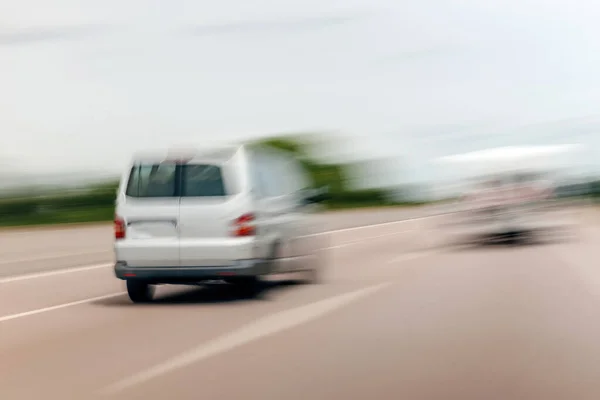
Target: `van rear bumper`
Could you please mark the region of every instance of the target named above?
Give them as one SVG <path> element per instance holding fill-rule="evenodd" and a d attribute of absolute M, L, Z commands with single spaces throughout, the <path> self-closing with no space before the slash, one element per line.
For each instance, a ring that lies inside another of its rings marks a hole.
<path fill-rule="evenodd" d="M 240 260 L 226 266 L 210 267 L 211 266 L 193 267 L 140 267 L 130 266 L 124 262 L 119 262 L 115 263 L 114 269 L 116 277 L 123 280 L 140 280 L 157 283 L 184 283 L 188 282 L 193 283 L 208 280 L 231 279 L 264 275 L 270 273 L 270 264 L 267 260 L 257 259 L 251 260 Z"/>

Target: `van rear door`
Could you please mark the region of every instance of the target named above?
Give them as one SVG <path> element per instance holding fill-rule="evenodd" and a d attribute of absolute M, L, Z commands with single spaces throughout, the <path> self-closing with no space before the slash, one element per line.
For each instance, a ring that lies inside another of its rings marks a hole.
<path fill-rule="evenodd" d="M 115 247 L 117 261 L 125 261 L 128 265 L 136 267 L 164 267 L 179 266 L 179 207 L 180 199 L 178 195 L 179 187 L 179 169 L 175 163 L 169 162 L 162 163 L 138 164 L 133 166 L 121 195 L 117 198 L 116 216 L 121 219 L 125 227 L 125 237 L 116 240 Z"/>
<path fill-rule="evenodd" d="M 204 161 L 191 161 L 181 166 L 180 234 L 180 261 L 182 267 L 201 266 L 221 266 L 230 264 L 234 260 L 247 258 L 251 254 L 244 254 L 238 253 L 249 247 L 240 246 L 239 239 L 233 236 L 235 220 L 250 211 L 249 199 L 237 196 L 240 192 L 243 180 L 241 166 L 234 162 L 221 163 Z"/>

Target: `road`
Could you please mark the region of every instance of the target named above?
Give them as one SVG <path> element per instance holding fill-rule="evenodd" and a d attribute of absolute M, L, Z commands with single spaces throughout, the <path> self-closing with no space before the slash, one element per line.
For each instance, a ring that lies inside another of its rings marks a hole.
<path fill-rule="evenodd" d="M 439 216 L 392 223 L 383 222 L 400 218 L 423 217 L 423 210 L 387 210 L 375 212 L 344 212 L 324 216 L 324 228 L 329 232 L 329 263 L 325 284 L 301 286 L 285 279 L 270 280 L 257 298 L 242 298 L 227 287 L 160 287 L 155 304 L 132 305 L 123 292 L 123 284 L 111 275 L 110 227 L 10 232 L 0 234 L 4 262 L 0 282 L 0 399 L 257 399 L 264 400 L 389 398 L 394 399 L 600 399 L 600 352 L 599 339 L 600 274 L 595 267 L 595 251 L 600 235 L 596 214 L 582 212 L 577 215 L 576 238 L 529 246 L 443 247 L 445 238 L 439 227 Z"/>
<path fill-rule="evenodd" d="M 112 226 L 108 224 L 95 224 L 87 227 L 52 229 L 46 227 L 34 229 L 29 228 L 0 230 L 0 277 L 44 272 L 44 271 L 104 263 L 108 260 L 112 260 Z M 322 230 L 327 231 L 407 219 L 438 213 L 436 208 L 384 208 L 366 211 L 362 210 L 356 210 L 326 213 L 323 217 Z"/>

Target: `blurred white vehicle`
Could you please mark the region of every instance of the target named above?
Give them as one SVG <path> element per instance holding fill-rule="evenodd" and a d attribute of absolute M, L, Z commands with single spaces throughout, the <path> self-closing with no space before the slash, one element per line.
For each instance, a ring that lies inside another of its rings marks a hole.
<path fill-rule="evenodd" d="M 557 198 L 555 194 L 556 180 L 568 162 L 563 155 L 574 152 L 578 146 L 558 146 L 504 147 L 446 157 L 436 160 L 447 169 L 454 169 L 461 177 L 462 187 L 458 202 L 454 204 L 446 231 L 456 239 L 476 240 L 499 239 L 533 239 L 534 235 L 556 232 L 573 226 L 574 220 L 570 214 L 557 206 Z"/>
<path fill-rule="evenodd" d="M 194 284 L 205 281 L 222 280 L 253 290 L 262 276 L 273 274 L 295 272 L 308 272 L 310 281 L 316 281 L 322 269 L 321 244 L 322 237 L 315 234 L 319 228 L 314 219 L 318 203 L 324 199 L 324 193 L 311 189 L 312 183 L 300 163 L 281 152 L 242 146 L 214 149 L 202 152 L 189 150 L 184 154 L 169 152 L 135 157 L 123 175 L 117 196 L 115 224 L 115 275 L 127 283 L 127 289 L 132 302 L 150 302 L 156 284 Z"/>

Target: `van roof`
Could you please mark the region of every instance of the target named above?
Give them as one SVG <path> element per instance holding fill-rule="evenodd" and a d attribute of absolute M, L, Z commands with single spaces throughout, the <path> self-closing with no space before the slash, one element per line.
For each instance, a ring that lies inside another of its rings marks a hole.
<path fill-rule="evenodd" d="M 225 146 L 201 148 L 192 148 L 188 147 L 182 148 L 173 148 L 157 151 L 138 152 L 133 155 L 133 163 L 146 162 L 161 162 L 168 159 L 176 159 L 180 158 L 195 159 L 200 159 L 220 163 L 229 161 L 239 151 L 245 146 L 243 145 L 228 145 L 230 146 Z"/>

